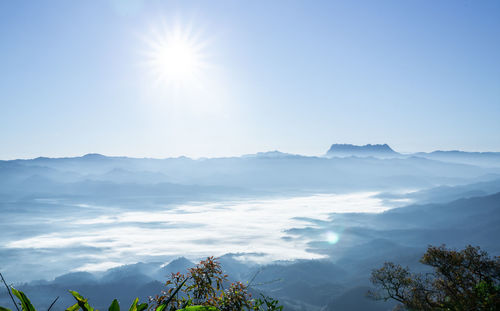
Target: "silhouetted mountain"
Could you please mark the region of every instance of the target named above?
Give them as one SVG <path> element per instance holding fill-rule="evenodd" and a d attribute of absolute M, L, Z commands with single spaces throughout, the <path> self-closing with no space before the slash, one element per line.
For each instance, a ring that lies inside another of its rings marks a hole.
<path fill-rule="evenodd" d="M 474 165 L 484 167 L 500 167 L 500 152 L 467 152 L 455 150 L 449 151 L 441 151 L 439 150 L 428 153 L 423 152 L 415 153 L 414 156 L 424 157 L 430 159 L 449 162 L 454 163 L 458 163 Z"/>
<path fill-rule="evenodd" d="M 107 270 L 101 277 L 100 281 L 105 283 L 126 282 L 130 280 L 134 280 L 134 282 L 142 283 L 146 283 L 150 282 L 154 280 L 164 280 L 165 276 L 160 273 L 161 263 L 145 263 L 139 262 L 139 263 L 121 266 Z"/>
<path fill-rule="evenodd" d="M 195 264 L 186 258 L 184 257 L 180 257 L 178 258 L 173 260 L 166 265 L 161 268 L 160 272 L 164 279 L 165 278 L 169 277 L 171 273 L 175 273 L 179 272 L 184 273 L 186 272 L 188 268 L 194 267 Z"/>
<path fill-rule="evenodd" d="M 143 194 L 147 196 L 162 195 L 164 186 L 169 184 L 168 189 L 183 188 L 187 191 L 178 191 L 179 197 L 186 192 L 186 199 L 191 199 L 198 191 L 220 193 L 227 195 L 245 195 L 256 192 L 336 192 L 383 189 L 398 187 L 406 189 L 459 184 L 470 180 L 475 181 L 488 174 L 500 174 L 500 167 L 493 169 L 462 164 L 437 161 L 420 157 L 366 157 L 374 152 L 399 155 L 386 145 L 370 145 L 356 148 L 368 148 L 363 157 L 334 157 L 330 158 L 310 157 L 273 152 L 241 157 L 220 158 L 193 160 L 188 158 L 144 159 L 95 155 L 71 158 L 0 161 L 0 184 L 4 186 L 0 192 L 23 195 L 41 191 L 48 194 L 61 195 L 69 190 L 72 195 L 91 195 L 86 189 L 107 190 L 110 196 L 117 193 L 130 193 L 137 197 Z M 46 182 L 39 179 L 43 187 L 38 187 L 34 179 L 22 187 L 20 183 L 34 175 L 50 180 Z M 93 201 L 101 196 L 92 196 Z"/>
<path fill-rule="evenodd" d="M 494 175 L 484 176 L 486 181 L 471 184 L 452 186 L 447 186 L 445 185 L 408 193 L 382 193 L 378 195 L 378 197 L 391 201 L 391 200 L 403 202 L 409 201 L 419 202 L 420 204 L 431 203 L 447 203 L 462 198 L 467 198 L 485 196 L 500 192 L 500 176 L 493 174 Z"/>
<path fill-rule="evenodd" d="M 71 285 L 78 286 L 84 284 L 95 284 L 98 280 L 98 279 L 95 275 L 88 272 L 82 272 L 76 272 L 65 274 L 55 278 L 52 283 L 53 284 L 59 284 L 64 285 L 73 284 Z"/>
<path fill-rule="evenodd" d="M 257 158 L 255 157 L 264 158 L 276 158 L 293 157 L 297 157 L 295 156 L 302 157 L 299 155 L 295 155 L 287 153 L 280 152 L 280 151 L 275 150 L 273 151 L 263 152 L 259 152 L 255 154 L 251 154 L 243 155 L 242 158 Z"/>
<path fill-rule="evenodd" d="M 402 154 L 395 151 L 386 144 L 369 144 L 362 146 L 347 144 L 333 144 L 327 152 L 326 157 L 349 157 L 353 156 L 358 157 L 398 158 L 419 157 L 439 161 L 472 165 L 483 167 L 500 167 L 500 152 L 469 152 L 457 150 L 445 151 L 438 150 L 431 152 L 421 152 Z"/>
<path fill-rule="evenodd" d="M 348 157 L 352 156 L 363 157 L 380 157 L 384 158 L 397 156 L 399 154 L 386 144 L 374 144 L 376 145 L 369 144 L 362 146 L 355 145 L 349 144 L 333 144 L 327 152 L 325 156 L 332 157 Z"/>

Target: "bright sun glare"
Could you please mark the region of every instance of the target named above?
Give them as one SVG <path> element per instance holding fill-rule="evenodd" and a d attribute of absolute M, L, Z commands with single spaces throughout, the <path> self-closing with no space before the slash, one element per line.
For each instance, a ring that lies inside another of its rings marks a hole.
<path fill-rule="evenodd" d="M 148 50 L 146 53 L 148 66 L 155 78 L 157 84 L 168 84 L 176 86 L 184 86 L 195 82 L 200 76 L 202 69 L 206 66 L 204 48 L 206 43 L 201 41 L 198 35 L 194 34 L 190 27 L 183 27 L 179 24 L 170 27 L 165 25 L 161 28 L 154 31 L 149 39 L 147 37 Z"/>

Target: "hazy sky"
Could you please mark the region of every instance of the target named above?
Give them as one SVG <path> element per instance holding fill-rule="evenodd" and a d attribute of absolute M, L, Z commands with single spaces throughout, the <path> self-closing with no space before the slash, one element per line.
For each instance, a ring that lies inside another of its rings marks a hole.
<path fill-rule="evenodd" d="M 286 152 L 316 155 L 323 154 L 332 143 L 387 143 L 400 151 L 427 151 L 435 149 L 452 149 L 500 151 L 500 1 L 143 1 L 0 1 L 0 159 L 43 156 L 71 156 L 94 152 L 112 155 L 159 157 L 186 155 L 194 157 L 236 155 L 277 149 Z"/>

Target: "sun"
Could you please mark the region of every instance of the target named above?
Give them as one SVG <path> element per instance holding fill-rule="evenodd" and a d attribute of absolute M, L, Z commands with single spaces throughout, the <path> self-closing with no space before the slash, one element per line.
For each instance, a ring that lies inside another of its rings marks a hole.
<path fill-rule="evenodd" d="M 182 27 L 179 23 L 169 27 L 165 25 L 159 29 L 155 29 L 147 40 L 146 63 L 154 78 L 157 85 L 163 85 L 186 86 L 195 82 L 199 79 L 203 69 L 207 66 L 206 59 L 206 54 L 204 50 L 206 43 L 199 38 L 192 30 L 192 27 Z"/>

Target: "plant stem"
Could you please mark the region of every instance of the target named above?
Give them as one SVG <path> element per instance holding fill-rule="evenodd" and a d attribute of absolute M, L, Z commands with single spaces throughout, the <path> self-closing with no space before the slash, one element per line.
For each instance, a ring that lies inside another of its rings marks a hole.
<path fill-rule="evenodd" d="M 52 302 L 47 311 L 51 311 L 50 310 L 52 307 L 56 302 L 59 298 L 59 296 L 56 297 L 58 298 L 54 298 L 56 299 Z"/>
<path fill-rule="evenodd" d="M 0 276 L 9 294 L 9 295 L 13 302 L 17 310 L 18 311 L 19 311 L 19 309 L 12 295 L 11 291 L 6 282 L 2 274 L 0 272 Z"/>

